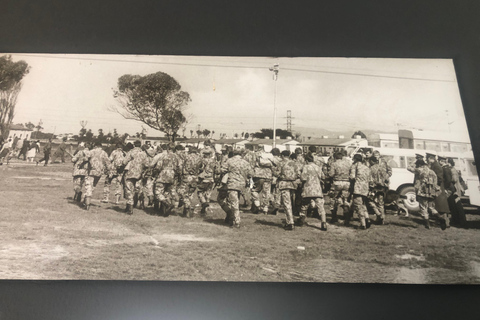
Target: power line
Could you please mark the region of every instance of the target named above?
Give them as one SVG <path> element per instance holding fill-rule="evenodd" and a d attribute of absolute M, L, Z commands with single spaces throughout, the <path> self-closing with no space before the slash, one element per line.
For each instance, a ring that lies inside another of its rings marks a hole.
<path fill-rule="evenodd" d="M 143 64 L 169 65 L 188 66 L 207 67 L 230 68 L 262 69 L 268 69 L 268 66 L 251 66 L 229 65 L 207 64 L 184 63 L 170 62 L 141 61 L 118 59 L 120 60 L 111 59 L 91 58 L 71 57 L 67 57 L 49 56 L 37 55 L 15 54 L 19 56 L 34 57 L 54 59 L 76 60 L 89 61 L 116 62 L 136 63 Z M 454 80 L 450 80 L 426 78 L 402 77 L 397 76 L 375 75 L 362 73 L 344 72 L 320 70 L 287 68 L 282 68 L 282 70 L 286 70 L 304 72 L 345 75 L 360 76 L 382 78 L 423 81 L 444 82 L 455 82 Z"/>

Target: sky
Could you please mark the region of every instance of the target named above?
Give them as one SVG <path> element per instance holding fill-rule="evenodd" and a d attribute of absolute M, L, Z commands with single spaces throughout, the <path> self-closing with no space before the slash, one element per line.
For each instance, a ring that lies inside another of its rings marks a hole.
<path fill-rule="evenodd" d="M 388 59 L 366 58 L 295 58 L 239 57 L 164 56 L 36 54 L 11 54 L 14 61 L 25 60 L 31 67 L 29 74 L 24 77 L 22 89 L 17 100 L 14 123 L 32 122 L 36 124 L 42 119 L 44 132 L 79 134 L 81 121 L 87 121 L 86 128 L 96 132 L 102 127 L 105 133 L 112 132 L 115 127 L 120 134 L 126 132 L 132 134 L 142 131 L 142 123 L 126 119 L 111 110 L 116 103 L 113 93 L 119 77 L 125 74 L 145 75 L 161 71 L 175 78 L 192 99 L 185 112 L 189 119 L 186 135 L 190 135 L 189 130 L 206 129 L 231 136 L 235 133 L 258 131 L 262 128 L 273 128 L 273 118 L 275 105 L 277 128 L 286 129 L 287 110 L 291 110 L 293 131 L 299 131 L 303 128 L 319 128 L 335 131 L 375 130 L 386 132 L 395 132 L 399 129 L 418 129 L 451 132 L 469 138 L 452 59 Z M 279 65 L 277 82 L 273 78 L 273 73 L 269 69 L 275 64 Z M 159 132 L 144 125 L 149 136 L 163 136 Z"/>

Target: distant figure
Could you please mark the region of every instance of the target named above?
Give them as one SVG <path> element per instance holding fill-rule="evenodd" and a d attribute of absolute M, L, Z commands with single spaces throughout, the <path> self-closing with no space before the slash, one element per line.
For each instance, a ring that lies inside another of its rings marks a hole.
<path fill-rule="evenodd" d="M 63 164 L 64 162 L 65 164 L 65 155 L 67 152 L 67 147 L 65 141 L 66 143 L 67 139 L 65 136 L 62 140 L 62 142 L 59 146 L 58 148 L 53 155 L 51 161 L 51 163 L 54 163 L 57 157 L 60 157 Z"/>
<path fill-rule="evenodd" d="M 0 165 L 4 163 L 3 162 L 5 159 L 6 157 L 7 161 L 7 165 L 8 163 L 10 154 L 12 150 L 12 139 L 10 138 L 2 147 L 2 148 L 0 151 Z"/>
<path fill-rule="evenodd" d="M 35 141 L 37 142 L 30 141 L 30 146 L 27 152 L 27 161 L 29 162 L 33 162 L 35 157 L 36 157 L 37 152 L 41 151 L 40 150 L 39 144 L 39 140 Z"/>
<path fill-rule="evenodd" d="M 25 138 L 23 141 L 23 143 L 19 154 L 17 158 L 18 160 L 23 154 L 23 160 L 26 161 L 27 159 L 27 153 L 30 148 L 30 142 Z"/>
<path fill-rule="evenodd" d="M 37 165 L 41 162 L 45 161 L 44 167 L 45 165 L 47 167 L 50 156 L 52 146 L 51 145 L 51 140 L 53 139 L 49 139 L 45 146 L 44 147 L 44 157 L 37 161 Z"/>

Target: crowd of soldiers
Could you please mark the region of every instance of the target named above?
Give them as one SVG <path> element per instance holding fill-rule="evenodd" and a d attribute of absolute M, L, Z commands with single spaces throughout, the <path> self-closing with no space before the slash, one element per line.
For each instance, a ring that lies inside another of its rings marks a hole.
<path fill-rule="evenodd" d="M 388 164 L 377 151 L 354 154 L 351 159 L 344 150 L 336 152 L 327 159 L 318 154 L 315 147 L 310 147 L 306 153 L 299 147 L 293 153 L 274 148 L 268 153 L 261 144 L 256 151 L 223 147 L 221 154 L 217 154 L 210 141 L 205 141 L 203 150 L 193 146 L 186 147 L 172 143 L 159 145 L 143 144 L 138 140 L 131 144 L 118 144 L 107 153 L 100 143 L 88 144 L 80 143 L 72 158 L 73 164 L 74 200 L 82 204 L 87 211 L 91 204 L 92 194 L 103 174 L 105 178 L 102 202 L 109 202 L 110 189 L 114 187 L 115 203 L 119 204 L 122 193 L 126 201 L 126 213 L 131 215 L 135 207 L 142 209 L 152 206 L 159 215 L 181 214 L 187 217 L 195 216 L 193 199 L 196 192 L 201 207 L 200 216 L 206 216 L 210 211 L 210 199 L 213 189 L 218 188 L 217 202 L 226 214 L 225 223 L 234 228 L 240 227 L 240 201 L 255 214 L 275 214 L 282 209 L 286 215 L 285 230 L 294 230 L 295 226 L 304 226 L 307 217 L 318 215 L 322 231 L 328 228 L 326 217 L 324 194 L 330 199 L 331 225 L 339 222 L 339 209 L 343 214 L 343 224 L 348 226 L 355 215 L 360 220 L 360 229 L 368 229 L 372 223 L 382 226 L 385 222 L 385 202 L 392 170 Z M 455 180 L 451 178 L 453 171 L 444 158 L 439 158 L 441 165 L 434 158 L 429 166 L 419 154 L 414 167 L 409 168 L 415 175 L 415 186 L 421 214 L 425 221 L 425 227 L 430 228 L 429 214 L 438 218 L 443 230 L 449 226 L 449 206 L 458 210 L 459 197 L 455 195 Z M 397 203 L 397 210 L 407 212 L 400 199 Z M 376 220 L 370 221 L 370 215 L 374 215 Z M 299 217 L 294 221 L 294 215 Z"/>

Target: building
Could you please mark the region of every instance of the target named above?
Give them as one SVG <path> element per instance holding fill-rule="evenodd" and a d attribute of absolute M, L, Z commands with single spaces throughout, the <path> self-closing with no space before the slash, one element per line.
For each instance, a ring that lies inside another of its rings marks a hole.
<path fill-rule="evenodd" d="M 466 138 L 455 133 L 427 131 L 419 130 L 398 130 L 399 148 L 406 149 L 433 150 L 439 152 L 453 152 L 460 153 L 472 151 L 472 147 L 470 141 Z"/>
<path fill-rule="evenodd" d="M 369 135 L 367 139 L 368 141 L 368 145 L 370 146 L 382 148 L 399 148 L 399 138 L 398 133 L 374 133 Z"/>
<path fill-rule="evenodd" d="M 249 141 L 245 143 L 245 148 L 249 149 L 254 151 L 258 149 L 258 145 L 263 144 L 266 152 L 270 152 L 273 148 L 273 139 L 256 139 L 258 140 Z M 298 141 L 291 139 L 276 139 L 276 148 L 277 148 L 281 151 L 287 150 L 292 151 L 294 150 L 299 143 Z"/>
<path fill-rule="evenodd" d="M 251 141 L 244 139 L 220 139 L 218 140 L 212 141 L 212 143 L 216 151 L 217 152 L 221 152 L 221 151 L 223 147 L 228 145 L 233 147 L 233 149 L 244 149 L 245 147 L 245 143 L 247 143 Z"/>
<path fill-rule="evenodd" d="M 25 139 L 29 140 L 31 139 L 31 135 L 33 131 L 21 125 L 12 124 L 10 127 L 9 134 L 7 140 L 11 138 L 12 140 L 17 137 L 21 140 Z"/>
<path fill-rule="evenodd" d="M 367 140 L 360 137 L 356 137 L 355 139 L 347 138 L 343 136 L 339 136 L 336 138 L 331 138 L 327 137 L 321 138 L 310 139 L 298 144 L 303 148 L 306 153 L 310 146 L 315 146 L 317 151 L 321 153 L 324 156 L 331 156 L 334 152 L 345 149 L 345 147 L 350 146 L 367 146 L 368 144 Z"/>

